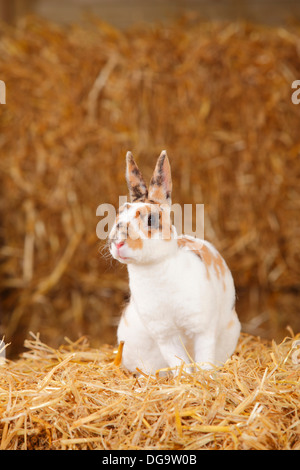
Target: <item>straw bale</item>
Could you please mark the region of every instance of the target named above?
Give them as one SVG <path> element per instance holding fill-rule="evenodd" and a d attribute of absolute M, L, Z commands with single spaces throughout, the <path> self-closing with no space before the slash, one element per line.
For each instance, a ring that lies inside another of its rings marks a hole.
<path fill-rule="evenodd" d="M 62 28 L 34 17 L 25 19 L 14 29 L 0 26 L 0 75 L 7 88 L 7 104 L 0 109 L 0 214 L 1 218 L 0 255 L 1 334 L 11 343 L 11 355 L 21 350 L 27 331 L 42 331 L 48 344 L 58 348 L 66 334 L 74 340 L 86 333 L 95 344 L 115 342 L 115 325 L 128 294 L 126 270 L 109 261 L 102 243 L 96 238 L 96 208 L 101 202 L 117 204 L 119 195 L 127 193 L 124 178 L 124 154 L 131 149 L 148 178 L 161 148 L 166 148 L 171 160 L 174 184 L 174 203 L 205 203 L 205 234 L 222 252 L 233 272 L 239 296 L 237 309 L 247 331 L 263 333 L 274 338 L 288 323 L 299 332 L 299 195 L 300 151 L 299 128 L 300 107 L 291 103 L 291 82 L 300 77 L 299 34 L 297 27 L 271 28 L 240 23 L 203 23 L 191 15 L 176 22 L 120 31 L 95 19 L 88 30 L 76 26 Z"/>
<path fill-rule="evenodd" d="M 245 334 L 241 336 L 236 353 L 223 367 L 212 371 L 203 371 L 199 368 L 192 374 L 186 374 L 182 368 L 177 377 L 139 376 L 132 375 L 118 365 L 116 359 L 117 351 L 110 346 L 103 346 L 99 349 L 91 348 L 84 337 L 73 343 L 67 339 L 59 349 L 55 349 L 42 342 L 39 335 L 32 335 L 25 341 L 26 351 L 16 362 L 8 361 L 0 367 L 0 449 L 45 449 L 162 450 L 195 450 L 200 449 L 247 450 L 251 449 L 274 450 L 300 450 L 300 418 L 299 413 L 300 391 L 300 335 L 290 334 L 279 344 Z"/>

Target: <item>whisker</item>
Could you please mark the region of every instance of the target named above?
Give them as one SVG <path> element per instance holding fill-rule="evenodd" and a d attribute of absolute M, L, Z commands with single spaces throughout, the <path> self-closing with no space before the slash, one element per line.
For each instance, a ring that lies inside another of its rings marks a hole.
<path fill-rule="evenodd" d="M 110 247 L 110 243 L 107 239 L 104 244 L 100 245 L 98 248 L 98 252 L 104 259 L 108 259 L 112 257 L 111 256 L 109 249 Z"/>

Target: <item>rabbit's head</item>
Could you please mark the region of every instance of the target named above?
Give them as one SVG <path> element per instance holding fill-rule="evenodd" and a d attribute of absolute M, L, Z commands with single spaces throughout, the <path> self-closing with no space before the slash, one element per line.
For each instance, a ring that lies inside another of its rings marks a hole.
<path fill-rule="evenodd" d="M 141 173 L 131 153 L 127 151 L 126 160 L 126 178 L 131 202 L 123 204 L 118 211 L 116 219 L 109 236 L 110 251 L 113 257 L 122 263 L 146 264 L 160 261 L 171 255 L 177 248 L 175 227 L 171 224 L 171 194 L 172 186 L 170 165 L 166 152 L 164 151 L 159 156 L 148 190 Z"/>

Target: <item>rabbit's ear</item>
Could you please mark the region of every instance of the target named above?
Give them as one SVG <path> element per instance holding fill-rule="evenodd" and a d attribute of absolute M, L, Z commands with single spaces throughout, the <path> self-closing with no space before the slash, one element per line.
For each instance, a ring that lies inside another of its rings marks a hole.
<path fill-rule="evenodd" d="M 131 202 L 144 202 L 148 195 L 148 191 L 145 183 L 141 173 L 136 163 L 133 158 L 132 154 L 128 151 L 126 155 L 126 179 L 130 195 Z"/>
<path fill-rule="evenodd" d="M 149 189 L 149 194 L 148 199 L 155 202 L 162 204 L 168 203 L 167 204 L 171 205 L 172 180 L 171 177 L 171 170 L 167 154 L 165 150 L 163 150 L 158 158 L 154 172 L 150 182 Z"/>

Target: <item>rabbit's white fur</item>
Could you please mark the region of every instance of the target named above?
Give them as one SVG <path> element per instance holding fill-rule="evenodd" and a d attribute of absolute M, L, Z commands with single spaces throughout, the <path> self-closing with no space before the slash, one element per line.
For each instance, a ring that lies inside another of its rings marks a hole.
<path fill-rule="evenodd" d="M 161 153 L 149 189 L 149 193 L 131 154 L 127 154 L 127 180 L 131 196 L 133 202 L 125 205 L 120 212 L 110 235 L 112 256 L 122 262 L 127 264 L 131 296 L 130 301 L 124 311 L 119 324 L 117 336 L 119 342 L 124 341 L 123 355 L 122 359 L 125 367 L 134 372 L 138 369 L 148 374 L 153 373 L 158 369 L 180 366 L 182 362 L 189 363 L 193 360 L 205 368 L 224 363 L 234 353 L 240 332 L 240 323 L 235 311 L 235 290 L 232 275 L 225 262 L 216 249 L 207 241 L 185 236 L 178 237 L 175 228 L 170 224 L 169 237 L 161 237 L 161 230 L 153 230 L 151 238 L 147 234 L 147 225 L 146 220 L 150 210 L 164 212 L 168 221 L 168 210 L 170 203 L 171 184 L 169 164 L 166 153 Z"/>

